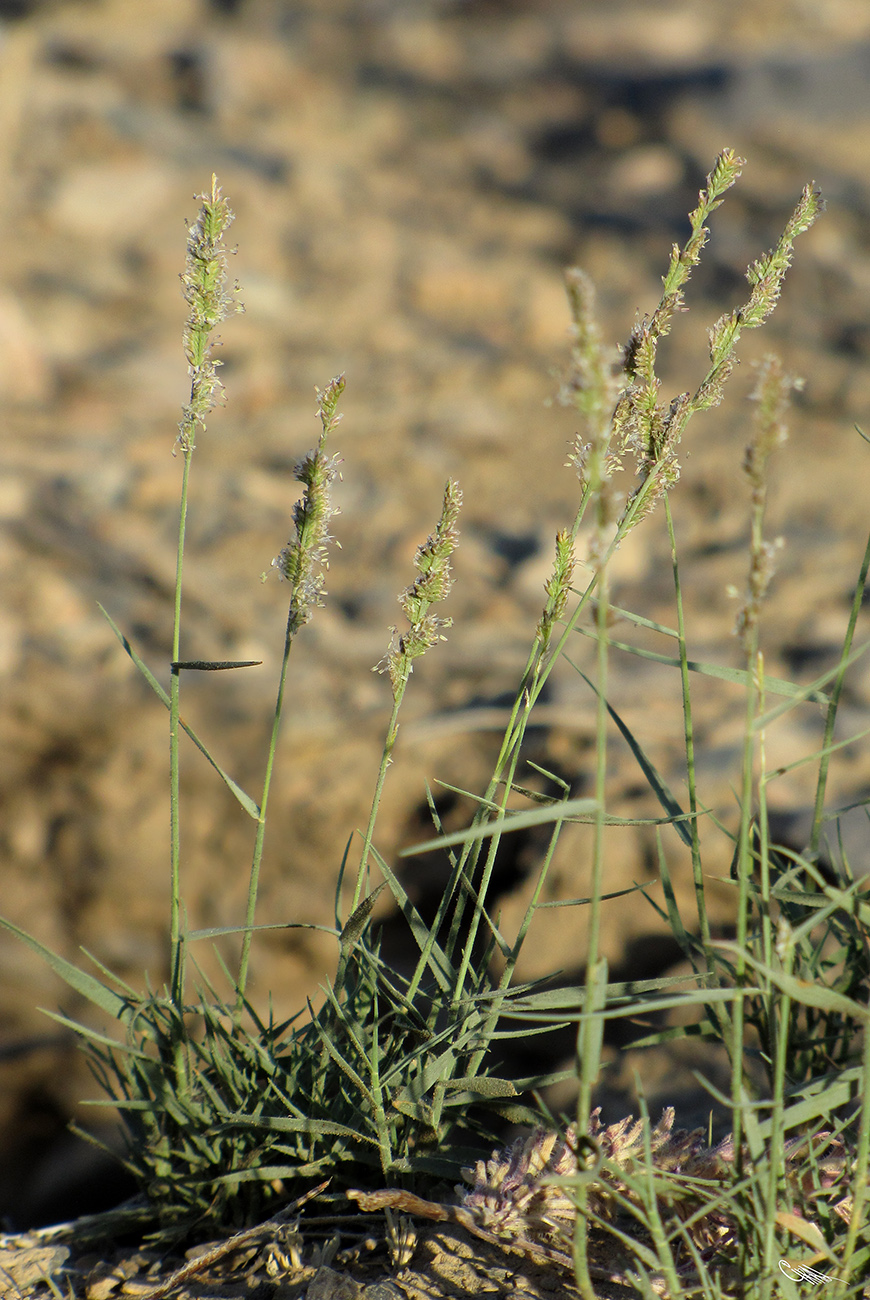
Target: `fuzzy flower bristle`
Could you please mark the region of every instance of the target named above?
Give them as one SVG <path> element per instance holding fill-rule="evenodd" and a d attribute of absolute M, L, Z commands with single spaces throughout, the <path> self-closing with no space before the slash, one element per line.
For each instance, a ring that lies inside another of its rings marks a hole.
<path fill-rule="evenodd" d="M 230 315 L 245 310 L 237 298 L 238 286 L 227 288 L 228 252 L 224 238 L 235 217 L 213 174 L 211 193 L 199 195 L 201 204 L 198 217 L 188 230 L 185 269 L 181 275 L 182 291 L 190 310 L 183 331 L 183 344 L 191 378 L 191 399 L 183 408 L 177 441 L 186 455 L 193 450 L 196 427 L 205 428 L 207 416 L 220 399 L 222 388 L 216 369 L 222 363 L 213 357 L 212 350 L 216 342 L 212 331 Z"/>
<path fill-rule="evenodd" d="M 394 699 L 400 698 L 413 668 L 413 662 L 439 640 L 443 640 L 442 630 L 452 626 L 452 619 L 439 617 L 432 613 L 432 606 L 446 598 L 452 587 L 450 560 L 460 535 L 456 526 L 462 502 L 462 493 L 455 481 L 449 479 L 445 489 L 441 515 L 434 533 L 418 548 L 414 562 L 418 577 L 398 598 L 410 627 L 401 634 L 396 627 L 392 628 L 392 642 L 386 657 L 377 667 L 379 671 L 389 671 Z"/>
<path fill-rule="evenodd" d="M 787 442 L 786 417 L 791 391 L 801 391 L 803 380 L 785 374 L 778 358 L 768 354 L 759 365 L 757 382 L 750 399 L 757 403 L 754 438 L 746 450 L 742 467 L 751 487 L 752 527 L 750 570 L 745 599 L 737 616 L 735 631 L 748 652 L 759 623 L 763 604 L 776 569 L 776 558 L 783 545 L 783 538 L 767 539 L 762 536 L 762 522 L 766 503 L 768 480 L 768 461 L 773 453 Z"/>
<path fill-rule="evenodd" d="M 319 415 L 322 427 L 317 446 L 296 465 L 294 476 L 304 487 L 303 497 L 295 504 L 293 515 L 295 535 L 272 562 L 282 579 L 291 583 L 292 589 L 287 635 L 292 636 L 310 620 L 314 608 L 322 606 L 326 592 L 324 571 L 328 568 L 328 544 L 334 540 L 329 530 L 331 520 L 340 511 L 332 503 L 330 488 L 342 459 L 337 455 L 328 455 L 325 449 L 328 436 L 335 431 L 342 417 L 336 411 L 338 401 L 345 387 L 345 377 L 341 375 L 332 380 L 324 391 L 316 388 Z"/>
<path fill-rule="evenodd" d="M 574 542 L 570 530 L 562 530 L 556 535 L 554 565 L 551 574 L 544 584 L 547 597 L 547 602 L 536 629 L 536 635 L 542 651 L 546 652 L 549 647 L 554 627 L 563 616 L 570 592 L 575 566 Z"/>

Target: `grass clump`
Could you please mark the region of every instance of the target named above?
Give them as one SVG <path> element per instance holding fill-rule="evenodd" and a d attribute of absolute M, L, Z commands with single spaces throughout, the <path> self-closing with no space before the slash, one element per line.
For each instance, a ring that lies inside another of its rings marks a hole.
<path fill-rule="evenodd" d="M 382 669 L 393 700 L 368 823 L 354 863 L 350 844 L 336 875 L 336 968 L 322 1003 L 278 1024 L 248 999 L 247 983 L 269 796 L 292 645 L 324 598 L 343 376 L 317 391 L 318 443 L 296 469 L 304 493 L 294 512 L 294 535 L 273 563 L 291 587 L 283 656 L 262 792 L 254 801 L 180 719 L 182 673 L 243 665 L 180 660 L 181 599 L 186 509 L 195 430 L 203 431 L 220 389 L 211 352 L 216 326 L 238 303 L 227 287 L 224 237 L 232 215 L 215 181 L 189 234 L 184 290 L 190 309 L 184 342 L 193 385 L 176 440 L 183 455 L 173 655 L 168 693 L 117 628 L 120 641 L 169 711 L 171 750 L 170 976 L 166 988 L 139 993 L 99 967 L 96 975 L 73 965 L 3 921 L 120 1027 L 114 1037 L 74 1023 L 102 1087 L 124 1123 L 127 1155 L 159 1232 L 188 1238 L 247 1225 L 329 1178 L 331 1195 L 358 1185 L 435 1186 L 438 1178 L 470 1177 L 461 1220 L 507 1245 L 534 1242 L 573 1274 L 587 1300 L 601 1274 L 602 1243 L 619 1242 L 622 1282 L 640 1295 L 795 1296 L 798 1268 L 824 1270 L 833 1297 L 856 1295 L 870 1266 L 863 1230 L 870 1143 L 870 1038 L 867 1034 L 870 904 L 840 845 L 831 866 L 822 860 L 829 769 L 841 744 L 833 735 L 870 561 L 868 542 L 841 655 L 819 679 L 804 686 L 767 675 L 762 647 L 764 603 L 780 545 L 764 536 L 770 457 L 785 441 L 789 392 L 797 386 L 772 356 L 758 369 L 755 433 L 743 463 L 750 490 L 750 548 L 746 592 L 738 619 L 739 666 L 724 668 L 691 657 L 670 496 L 680 481 L 679 447 L 694 415 L 721 403 L 743 330 L 762 325 L 776 306 L 796 241 L 822 210 L 818 193 L 808 185 L 774 249 L 749 266 L 747 300 L 709 328 L 709 366 L 695 389 L 663 402 L 656 361 L 709 235 L 707 222 L 739 175 L 743 161 L 726 149 L 707 178 L 684 245 L 674 247 L 657 308 L 634 326 L 618 367 L 612 364 L 598 334 L 591 281 L 578 269 L 567 274 L 574 347 L 559 397 L 576 411 L 579 429 L 568 456 L 580 484 L 576 517 L 556 536 L 554 564 L 495 768 L 467 829 L 444 836 L 433 804 L 436 838 L 407 851 L 447 850 L 451 871 L 434 919 L 425 923 L 376 843 L 378 809 L 398 736 L 398 714 L 417 658 L 435 645 L 451 622 L 435 610 L 449 593 L 462 493 L 448 481 L 438 522 L 415 558 L 416 577 L 399 599 L 408 626 L 395 630 Z M 608 827 L 627 822 L 608 813 L 607 757 L 616 729 L 657 799 L 661 896 L 642 891 L 673 933 L 693 971 L 678 987 L 668 976 L 626 986 L 611 982 L 600 942 Z M 640 1090 L 641 1118 L 604 1128 L 594 1105 L 606 1019 L 647 1018 L 675 1007 L 698 1015 L 686 1028 L 653 1029 L 638 1047 L 690 1034 L 724 1046 L 731 1064 L 729 1093 L 699 1081 L 731 1114 L 731 1134 L 715 1147 L 703 1134 L 674 1131 L 672 1111 L 653 1127 Z M 188 732 L 255 824 L 246 913 L 237 930 L 188 931 L 183 904 L 178 759 L 181 730 Z M 517 985 L 515 971 L 564 826 L 579 819 L 593 826 L 590 898 L 578 919 L 588 930 L 587 974 L 581 988 Z M 551 773 L 551 794 L 532 793 L 520 783 L 521 748 L 536 702 L 560 658 L 588 682 L 597 722 L 593 797 L 580 801 Z M 675 790 L 608 699 L 608 669 L 613 653 L 650 657 L 679 675 L 685 756 L 684 787 Z M 813 829 L 803 854 L 771 842 L 768 788 L 789 769 L 766 769 L 765 734 L 788 711 L 821 704 L 826 712 L 820 747 L 794 761 L 818 766 Z M 735 826 L 714 822 L 699 791 L 691 692 L 705 676 L 724 678 L 745 694 L 745 721 Z M 664 512 L 673 552 L 674 628 L 614 606 L 609 562 L 627 535 L 658 507 Z M 577 1106 L 570 1122 L 545 1115 L 535 1099 L 549 1077 L 516 1079 L 493 1073 L 497 1043 L 556 1023 L 577 1025 Z M 549 827 L 526 912 L 511 934 L 487 904 L 502 836 L 533 825 Z M 731 846 L 735 922 L 733 941 L 714 939 L 707 908 L 702 825 Z M 372 915 L 376 898 L 389 890 L 417 946 L 415 969 L 402 976 L 383 963 Z M 240 935 L 240 958 L 221 992 L 196 968 L 190 945 L 234 933 Z M 696 915 L 680 915 L 664 834 L 676 835 L 691 857 Z M 488 1160 L 495 1116 L 540 1126 L 512 1150 Z M 613 614 L 662 639 L 662 652 L 612 639 Z M 589 676 L 571 657 L 581 634 L 594 642 Z"/>

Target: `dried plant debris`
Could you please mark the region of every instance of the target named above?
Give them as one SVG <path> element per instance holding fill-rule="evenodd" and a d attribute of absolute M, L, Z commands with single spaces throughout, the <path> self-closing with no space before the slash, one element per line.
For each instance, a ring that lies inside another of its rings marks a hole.
<path fill-rule="evenodd" d="M 463 1173 L 471 1189 L 458 1187 L 462 1206 L 489 1233 L 504 1239 L 526 1239 L 554 1250 L 570 1251 L 575 1211 L 572 1188 L 580 1174 L 590 1178 L 589 1209 L 600 1224 L 612 1223 L 623 1213 L 642 1206 L 641 1182 L 644 1168 L 652 1173 L 660 1212 L 681 1218 L 702 1258 L 737 1249 L 736 1228 L 724 1190 L 734 1168 L 734 1145 L 730 1134 L 713 1147 L 707 1146 L 705 1130 L 674 1130 L 675 1111 L 668 1106 L 656 1126 L 631 1116 L 607 1127 L 601 1123 L 599 1107 L 590 1118 L 589 1139 L 580 1144 L 573 1125 L 562 1135 L 546 1130 L 537 1131 Z M 822 1198 L 847 1225 L 851 1217 L 851 1197 L 847 1194 L 852 1165 L 843 1139 L 822 1131 L 813 1137 L 799 1136 L 785 1144 L 785 1193 L 792 1202 L 791 1213 L 812 1224 L 814 1204 Z"/>
<path fill-rule="evenodd" d="M 631 1259 L 625 1252 L 614 1254 L 612 1239 L 628 1226 L 635 1237 L 644 1235 L 644 1193 L 652 1185 L 659 1215 L 672 1226 L 679 1222 L 684 1230 L 675 1234 L 675 1255 L 688 1285 L 699 1260 L 706 1265 L 733 1257 L 738 1248 L 737 1227 L 731 1208 L 730 1183 L 736 1166 L 732 1135 L 710 1147 L 704 1130 L 674 1130 L 675 1109 L 667 1107 L 657 1125 L 631 1116 L 608 1126 L 602 1125 L 599 1108 L 591 1115 L 588 1136 L 580 1140 L 573 1125 L 562 1134 L 541 1128 L 462 1172 L 469 1186 L 457 1186 L 458 1205 L 442 1205 L 396 1190 L 348 1193 L 365 1210 L 387 1209 L 458 1224 L 481 1239 L 515 1253 L 571 1269 L 576 1187 L 580 1178 L 589 1179 L 588 1207 L 596 1230 L 598 1260 L 590 1270 L 592 1276 L 622 1283 L 631 1271 Z M 843 1139 L 827 1131 L 791 1139 L 784 1147 L 783 1223 L 793 1216 L 809 1229 L 814 1224 L 813 1207 L 821 1200 L 846 1223 L 850 1223 L 852 1203 L 848 1191 L 853 1161 Z"/>

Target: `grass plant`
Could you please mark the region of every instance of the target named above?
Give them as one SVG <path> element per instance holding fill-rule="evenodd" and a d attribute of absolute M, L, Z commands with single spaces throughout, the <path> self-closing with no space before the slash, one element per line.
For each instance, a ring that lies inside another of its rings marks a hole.
<path fill-rule="evenodd" d="M 870 1271 L 865 1192 L 870 1154 L 870 1037 L 867 1033 L 870 899 L 836 837 L 837 811 L 826 808 L 829 770 L 844 742 L 835 729 L 870 564 L 868 541 L 841 655 L 814 683 L 798 684 L 767 675 L 762 645 L 764 603 L 779 545 L 765 536 L 766 495 L 773 454 L 785 442 L 788 396 L 796 384 L 770 356 L 757 373 L 755 434 L 745 456 L 751 537 L 746 592 L 736 626 L 740 663 L 727 669 L 692 657 L 670 495 L 680 483 L 679 446 L 694 415 L 721 403 L 742 331 L 762 325 L 776 306 L 797 238 L 821 212 L 820 195 L 808 185 L 774 249 L 749 266 L 747 299 L 709 329 L 709 366 L 695 389 L 663 403 L 656 361 L 709 235 L 707 222 L 739 175 L 743 161 L 726 149 L 707 178 L 684 245 L 674 247 L 656 310 L 635 325 L 617 367 L 600 340 L 591 282 L 577 269 L 566 276 L 573 331 L 572 361 L 559 394 L 581 425 L 569 455 L 580 486 L 576 517 L 556 536 L 553 569 L 494 771 L 466 830 L 444 835 L 432 802 L 435 836 L 407 852 L 447 851 L 452 869 L 435 917 L 425 923 L 393 866 L 377 850 L 377 817 L 414 663 L 450 626 L 437 609 L 449 593 L 462 494 L 450 480 L 434 532 L 416 554 L 416 577 L 399 599 L 407 626 L 394 630 L 382 667 L 393 701 L 367 828 L 337 869 L 334 927 L 336 966 L 321 1003 L 280 1024 L 247 997 L 256 910 L 267 813 L 293 643 L 324 599 L 343 376 L 317 391 L 318 441 L 295 471 L 304 492 L 293 513 L 293 536 L 274 562 L 290 593 L 274 718 L 258 801 L 241 789 L 206 743 L 183 724 L 179 704 L 184 673 L 243 666 L 181 660 L 184 528 L 193 455 L 220 392 L 212 349 L 217 325 L 240 304 L 227 283 L 226 232 L 233 216 L 215 180 L 189 233 L 183 288 L 190 311 L 183 341 L 192 383 L 176 441 L 182 458 L 174 635 L 168 691 L 111 620 L 116 636 L 169 712 L 171 837 L 168 978 L 164 988 L 136 991 L 99 965 L 78 967 L 3 920 L 117 1028 L 107 1033 L 69 1020 L 126 1135 L 126 1163 L 138 1179 L 156 1232 L 187 1240 L 248 1226 L 328 1178 L 332 1195 L 357 1185 L 430 1186 L 478 1170 L 467 1204 L 506 1242 L 534 1233 L 570 1256 L 579 1293 L 591 1300 L 602 1239 L 613 1238 L 625 1254 L 624 1283 L 640 1295 L 798 1296 L 802 1267 L 825 1271 L 828 1297 L 858 1296 Z M 594 1108 L 605 1021 L 678 1009 L 698 1012 L 689 1025 L 654 1029 L 638 1047 L 692 1034 L 725 1046 L 731 1062 L 729 1093 L 698 1081 L 732 1113 L 732 1135 L 718 1145 L 650 1123 L 641 1089 L 638 1123 L 604 1129 Z M 694 973 L 678 984 L 668 976 L 626 986 L 610 982 L 600 939 L 609 826 L 607 756 L 615 737 L 626 743 L 657 800 L 661 896 L 642 891 L 676 938 Z M 188 930 L 185 907 L 178 758 L 184 730 L 254 822 L 247 906 L 235 930 Z M 590 899 L 573 901 L 589 939 L 585 983 L 570 989 L 516 983 L 517 965 L 564 826 L 577 819 L 593 826 Z M 559 659 L 585 677 L 597 722 L 593 797 L 574 800 L 553 775 L 550 795 L 523 786 L 522 745 L 536 702 Z M 608 670 L 613 654 L 650 657 L 679 674 L 686 766 L 677 790 L 608 699 Z M 705 676 L 723 677 L 745 695 L 745 721 L 735 825 L 717 822 L 706 811 L 699 782 L 692 691 Z M 772 842 L 768 790 L 788 769 L 768 770 L 764 737 L 785 713 L 822 704 L 826 714 L 818 749 L 793 761 L 818 767 L 812 833 L 802 854 Z M 614 607 L 609 563 L 626 536 L 657 508 L 664 510 L 672 549 L 674 628 Z M 535 1098 L 550 1078 L 504 1078 L 492 1065 L 501 1039 L 539 1033 L 553 1024 L 577 1024 L 577 1111 L 558 1139 Z M 532 825 L 549 827 L 530 900 L 516 932 L 506 933 L 490 904 L 496 858 L 502 837 Z M 715 940 L 708 912 L 703 843 L 720 835 L 732 846 L 735 930 L 733 942 Z M 383 962 L 371 912 L 384 890 L 391 892 L 419 951 L 412 973 L 401 976 Z M 193 945 L 234 934 L 239 938 L 239 961 L 218 990 L 196 966 Z M 691 855 L 696 915 L 680 915 L 665 836 L 676 835 Z M 495 1117 L 540 1126 L 519 1153 L 487 1165 Z M 612 638 L 613 614 L 661 638 L 661 652 Z M 595 642 L 589 677 L 575 654 L 583 635 Z"/>

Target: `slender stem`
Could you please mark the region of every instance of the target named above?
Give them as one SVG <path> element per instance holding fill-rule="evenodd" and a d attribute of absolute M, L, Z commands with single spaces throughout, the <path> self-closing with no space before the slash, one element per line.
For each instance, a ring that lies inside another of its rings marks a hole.
<path fill-rule="evenodd" d="M 574 628 L 594 589 L 594 578 L 582 595 L 554 650 L 546 649 L 536 639 L 524 668 L 492 775 L 485 792 L 482 809 L 474 816 L 477 824 L 488 819 L 487 805 L 491 804 L 500 784 L 505 787 L 501 805 L 502 811 L 507 805 L 530 713 L 554 662 L 559 658 L 565 643 Z M 471 841 L 462 850 L 442 900 L 430 936 L 433 942 L 443 920 L 451 897 L 460 879 L 471 876 L 475 870 L 481 849 L 481 841 Z M 478 892 L 479 904 L 483 907 L 500 838 L 495 834 L 490 841 L 487 858 Z M 446 952 L 451 956 L 464 916 L 466 900 L 460 899 L 455 907 Z M 576 538 L 590 497 L 588 487 L 584 492 L 570 531 L 571 539 Z M 419 959 L 410 988 L 415 991 L 426 968 L 428 953 L 424 951 Z M 545 607 L 545 618 L 552 613 L 552 596 Z M 462 979 L 457 983 L 456 994 L 459 998 L 462 985 Z M 462 972 L 463 980 L 469 963 L 466 959 Z"/>
<path fill-rule="evenodd" d="M 599 618 L 606 618 L 608 603 L 606 592 L 602 601 L 601 594 L 602 576 L 611 557 L 656 485 L 656 474 L 652 473 L 647 479 L 613 539 L 605 550 L 595 573 L 582 593 L 554 648 L 544 657 L 538 644 L 533 647 L 525 668 L 495 766 L 485 794 L 486 803 L 491 802 L 499 785 L 503 782 L 505 787 L 501 803 L 502 811 L 506 807 L 519 758 L 520 748 L 531 711 L 554 665 L 559 659 L 585 608 L 595 591 L 599 592 Z M 494 835 L 491 839 L 486 863 L 478 890 L 479 906 L 474 924 L 475 933 L 490 881 L 500 836 Z M 464 870 L 473 871 L 480 845 L 471 844 L 462 852 L 461 863 Z M 586 488 L 571 529 L 572 536 L 576 536 L 591 495 L 590 489 Z M 461 922 L 464 905 L 460 902 L 454 915 L 454 931 Z M 462 975 L 466 973 L 471 951 L 469 946 L 464 952 Z M 599 654 L 608 655 L 606 638 L 599 637 Z M 599 698 L 599 713 L 603 710 L 606 719 L 606 699 Z M 476 820 L 488 819 L 488 814 L 481 810 Z M 463 983 L 458 981 L 456 993 L 460 997 Z"/>
<path fill-rule="evenodd" d="M 183 408 L 176 445 L 182 449 L 183 462 L 175 584 L 172 663 L 180 662 L 182 580 L 190 472 L 197 428 L 202 430 L 222 388 L 217 377 L 217 362 L 213 359 L 214 329 L 227 315 L 242 308 L 226 290 L 226 251 L 224 236 L 234 217 L 213 174 L 210 194 L 202 194 L 200 211 L 196 222 L 188 230 L 185 268 L 181 278 L 183 294 L 190 308 L 183 332 L 183 344 L 191 378 L 190 400 Z M 179 670 L 174 668 L 170 686 L 170 837 L 171 897 L 170 906 L 171 996 L 178 1012 L 179 1033 L 184 1037 L 183 1007 L 185 982 L 184 938 L 182 932 L 180 881 L 180 796 L 179 739 L 180 691 Z M 181 1070 L 181 1043 L 177 1043 L 176 1059 Z"/>
<path fill-rule="evenodd" d="M 736 946 L 735 979 L 738 989 L 744 985 L 746 978 L 746 964 L 745 955 L 748 930 L 749 897 L 749 880 L 752 869 L 753 784 L 755 751 L 753 725 L 757 712 L 758 691 L 756 674 L 758 670 L 757 631 L 755 627 L 752 636 L 753 643 L 746 658 L 749 670 L 746 699 L 744 741 L 740 803 L 740 822 L 736 860 L 738 891 L 736 930 Z M 742 1119 L 744 1008 L 743 998 L 739 996 L 734 1001 L 730 1035 L 732 1123 L 736 1167 L 740 1173 L 742 1145 Z"/>
<path fill-rule="evenodd" d="M 179 745 L 180 679 L 178 672 L 173 671 L 170 682 L 170 886 L 170 981 L 171 995 L 177 1008 L 182 1008 L 184 995 L 183 944 L 181 938 L 180 899 L 180 778 Z M 174 616 L 172 646 L 172 661 L 177 662 L 180 658 L 182 583 L 189 480 L 193 447 L 188 445 L 184 451 L 174 598 Z"/>
<path fill-rule="evenodd" d="M 467 936 L 463 940 L 463 947 L 453 999 L 454 1010 L 464 997 L 465 984 L 492 876 L 502 835 L 496 833 L 491 836 L 485 864 L 477 890 L 477 897 Z M 505 815 L 513 784 L 519 757 L 519 744 L 510 757 L 510 766 L 504 781 L 503 793 L 499 805 L 499 816 Z M 528 697 L 524 705 L 519 735 L 523 735 L 532 703 Z M 454 930 L 458 929 L 458 920 L 454 918 Z M 457 909 L 457 915 L 461 918 L 461 904 Z"/>
<path fill-rule="evenodd" d="M 736 934 L 735 982 L 739 991 L 746 984 L 746 959 L 750 898 L 749 882 L 753 867 L 753 798 L 756 753 L 755 724 L 762 694 L 763 658 L 760 652 L 759 610 L 761 597 L 757 585 L 757 569 L 763 550 L 763 525 L 766 488 L 762 474 L 754 482 L 751 522 L 751 568 L 743 630 L 743 643 L 747 668 L 747 680 L 740 803 L 740 822 L 736 858 L 738 890 Z M 739 993 L 734 1002 L 729 1043 L 731 1075 L 732 1128 L 735 1170 L 739 1178 L 743 1171 L 743 1112 L 745 1075 L 743 1053 L 745 1013 L 744 996 Z M 745 1254 L 748 1242 L 741 1235 L 741 1252 Z"/>
<path fill-rule="evenodd" d="M 368 866 L 376 823 L 387 772 L 392 760 L 392 756 L 398 736 L 398 716 L 407 685 L 407 679 L 398 684 L 394 697 L 392 710 L 375 785 L 374 793 L 368 821 L 364 835 L 363 846 L 351 908 L 352 913 L 359 904 L 363 890 L 366 871 Z"/>
<path fill-rule="evenodd" d="M 293 638 L 292 611 L 287 624 L 278 689 L 266 765 L 250 873 L 244 928 L 237 985 L 236 1018 L 241 1015 L 248 975 L 250 953 L 255 917 L 259 878 L 263 852 L 268 802 L 274 763 L 281 723 L 289 659 Z"/>
<path fill-rule="evenodd" d="M 771 1021 L 776 1033 L 772 1097 L 771 1128 L 768 1150 L 769 1167 L 766 1211 L 764 1229 L 764 1262 L 766 1275 L 772 1275 L 776 1232 L 776 1216 L 778 1195 L 784 1181 L 784 1161 L 782 1157 L 784 1132 L 784 1100 L 791 1006 L 791 996 L 783 991 L 772 1006 Z M 794 946 L 786 940 L 782 945 L 780 961 L 785 974 L 791 977 L 794 961 Z"/>
<path fill-rule="evenodd" d="M 760 874 L 760 918 L 763 962 L 768 968 L 771 964 L 773 949 L 770 885 L 770 841 L 767 794 L 766 733 L 760 728 L 758 735 L 758 777 L 757 781 L 758 797 L 758 858 Z M 758 697 L 757 708 L 759 715 L 763 714 L 765 706 L 764 677 L 764 657 L 760 651 L 757 656 L 758 668 Z M 773 994 L 768 984 L 768 994 Z"/>
<path fill-rule="evenodd" d="M 861 567 L 853 598 L 848 626 L 841 654 L 841 665 L 833 686 L 827 711 L 824 735 L 822 746 L 814 809 L 812 831 L 809 852 L 813 861 L 817 855 L 820 841 L 830 756 L 835 724 L 857 620 L 862 607 L 870 563 L 870 536 L 868 536 Z"/>
<path fill-rule="evenodd" d="M 593 824 L 592 875 L 590 891 L 589 932 L 586 969 L 586 983 L 587 1011 L 590 1007 L 599 953 L 605 824 L 608 714 L 607 708 L 608 646 L 607 612 L 609 586 L 605 569 L 599 574 L 599 598 L 597 624 L 597 684 L 595 797 L 596 805 Z M 577 1111 L 581 1131 L 586 1131 L 592 1106 L 592 1092 L 595 1082 L 589 1068 L 595 1054 L 580 1051 L 580 1089 Z"/>
<path fill-rule="evenodd" d="M 323 603 L 324 589 L 321 567 L 326 567 L 330 520 L 335 511 L 331 503 L 329 486 L 337 472 L 338 457 L 327 457 L 325 448 L 328 437 L 337 427 L 342 417 L 335 410 L 345 386 L 344 375 L 339 375 L 329 382 L 325 390 L 316 389 L 321 430 L 316 448 L 297 464 L 294 478 L 304 484 L 303 496 L 294 509 L 295 534 L 273 563 L 283 578 L 291 583 L 292 592 L 289 604 L 279 682 L 256 830 L 249 881 L 245 923 L 239 966 L 235 1018 L 237 1024 L 242 1011 L 247 980 L 265 832 L 268 801 L 283 711 L 289 657 L 294 637 L 311 617 L 314 609 Z"/>
<path fill-rule="evenodd" d="M 510 985 L 527 933 L 538 907 L 539 902 L 560 835 L 563 823 L 559 821 L 554 824 L 547 850 L 538 873 L 536 884 L 497 986 L 497 994 L 504 994 Z M 470 1060 L 467 1070 L 468 1075 L 476 1076 L 487 1054 L 492 1035 L 496 1027 L 503 1003 L 503 997 L 495 996 L 481 1032 L 482 1043 Z"/>
<path fill-rule="evenodd" d="M 609 587 L 606 568 L 603 564 L 598 570 L 597 643 L 597 683 L 595 800 L 596 808 L 593 826 L 591 898 L 583 1015 L 579 1023 L 577 1038 L 578 1073 L 577 1129 L 582 1135 L 588 1132 L 593 1093 L 598 1073 L 603 1022 L 596 1013 L 602 994 L 601 984 L 606 982 L 606 969 L 602 972 L 599 961 L 599 939 L 603 874 L 607 749 L 608 614 L 609 604 Z M 586 1212 L 589 1187 L 585 1180 L 577 1187 L 577 1214 L 573 1244 L 575 1274 L 584 1300 L 596 1300 L 588 1268 L 588 1221 Z"/>
<path fill-rule="evenodd" d="M 687 769 L 687 783 L 693 878 L 702 942 L 704 947 L 708 972 L 712 964 L 709 921 L 707 911 L 701 858 L 696 779 L 694 731 L 693 725 L 683 602 L 674 526 L 668 493 L 663 498 L 670 542 L 674 582 L 684 722 L 684 739 Z"/>

